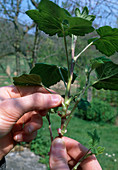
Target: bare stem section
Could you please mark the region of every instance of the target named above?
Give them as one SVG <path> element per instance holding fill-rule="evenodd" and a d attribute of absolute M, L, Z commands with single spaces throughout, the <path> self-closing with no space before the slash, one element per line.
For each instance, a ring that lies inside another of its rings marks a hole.
<path fill-rule="evenodd" d="M 50 114 L 48 113 L 46 116 L 47 119 L 49 124 L 49 130 L 50 134 L 51 142 L 53 141 L 53 136 L 52 131 L 50 118 Z"/>
<path fill-rule="evenodd" d="M 87 50 L 93 43 L 94 42 L 92 42 L 85 47 L 76 57 L 75 54 L 75 49 L 77 38 L 76 36 L 72 35 L 72 41 L 71 52 L 72 50 L 71 63 L 70 74 L 69 76 L 67 85 L 65 95 L 65 99 L 63 104 L 62 102 L 62 106 L 61 123 L 61 133 L 63 136 L 66 131 L 66 127 L 67 129 L 68 124 L 70 121 L 77 106 L 85 92 L 89 86 L 89 82 L 91 70 L 89 70 L 87 74 L 87 78 L 85 86 L 81 92 L 80 91 L 79 96 L 76 96 L 77 98 L 74 106 L 72 110 L 69 115 L 68 117 L 68 113 L 67 115 L 69 104 L 70 106 L 70 102 L 73 100 L 71 96 L 70 98 L 70 93 L 72 81 L 73 79 L 74 67 L 77 61 L 77 60 L 81 54 Z M 64 37 L 65 41 L 65 43 L 66 45 L 66 40 Z M 66 46 L 65 46 L 66 50 L 67 50 Z M 67 51 L 66 52 L 67 54 Z M 67 61 L 68 63 L 68 60 Z M 68 67 L 69 69 L 69 66 Z"/>

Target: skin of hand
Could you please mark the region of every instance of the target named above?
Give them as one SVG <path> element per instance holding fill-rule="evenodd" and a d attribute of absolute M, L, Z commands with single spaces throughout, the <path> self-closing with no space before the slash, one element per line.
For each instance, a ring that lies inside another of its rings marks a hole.
<path fill-rule="evenodd" d="M 63 169 L 64 170 L 68 170 L 73 169 L 73 168 L 86 153 L 88 149 L 86 148 L 78 142 L 70 138 L 66 137 L 61 137 L 63 138 L 56 138 L 52 143 L 50 153 L 50 161 L 49 159 L 50 165 L 50 169 L 53 170 L 59 170 Z M 90 156 L 81 162 L 82 163 L 78 166 L 77 170 L 102 170 L 102 169 L 95 156 L 93 155 L 91 156 Z"/>
<path fill-rule="evenodd" d="M 60 95 L 54 94 L 50 94 L 47 90 L 40 86 L 29 86 L 25 87 L 21 86 L 8 86 L 6 87 L 1 87 L 0 90 L 0 160 L 14 147 L 17 142 L 23 142 L 21 141 L 29 142 L 35 138 L 37 134 L 37 130 L 41 128 L 43 123 L 42 118 L 42 116 L 45 116 L 48 110 L 48 109 L 53 108 L 58 106 L 62 104 L 62 99 Z"/>

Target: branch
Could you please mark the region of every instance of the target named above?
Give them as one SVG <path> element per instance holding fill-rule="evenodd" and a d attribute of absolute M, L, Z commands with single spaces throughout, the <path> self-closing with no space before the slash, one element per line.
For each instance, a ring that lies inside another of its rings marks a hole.
<path fill-rule="evenodd" d="M 0 58 L 10 55 L 11 55 L 15 54 L 11 52 L 12 53 L 7 53 L 0 56 Z"/>
<path fill-rule="evenodd" d="M 31 0 L 31 2 L 37 9 L 38 5 L 34 0 Z"/>
<path fill-rule="evenodd" d="M 21 4 L 22 0 L 18 1 L 20 0 L 17 0 L 17 5 L 16 16 L 18 17 L 20 10 L 19 12 L 20 6 L 20 2 Z"/>
<path fill-rule="evenodd" d="M 5 12 L 8 16 L 8 17 L 13 19 L 14 17 L 9 14 L 7 8 L 6 10 L 5 4 L 4 6 L 2 2 L 0 2 L 0 4 L 4 10 Z"/>
<path fill-rule="evenodd" d="M 19 3 L 20 5 L 22 2 L 22 0 L 20 0 Z"/>
<path fill-rule="evenodd" d="M 43 59 L 45 60 L 50 57 L 52 57 L 58 55 L 58 53 L 54 53 L 49 55 L 48 55 L 44 58 Z"/>
<path fill-rule="evenodd" d="M 26 26 L 26 31 L 25 29 L 24 34 L 28 34 L 26 33 L 35 26 L 35 23 L 33 23 L 29 26 Z"/>

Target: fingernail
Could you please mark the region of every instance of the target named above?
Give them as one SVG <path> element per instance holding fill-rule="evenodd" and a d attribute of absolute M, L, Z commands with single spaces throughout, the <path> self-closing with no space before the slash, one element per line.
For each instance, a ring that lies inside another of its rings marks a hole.
<path fill-rule="evenodd" d="M 64 141 L 60 138 L 56 138 L 53 142 L 52 145 L 53 149 L 60 149 L 58 150 L 62 149 L 65 149 L 65 145 Z"/>
<path fill-rule="evenodd" d="M 61 96 L 59 95 L 52 95 L 52 102 L 56 104 L 60 103 L 61 99 Z"/>
<path fill-rule="evenodd" d="M 14 139 L 19 142 L 22 141 L 22 134 L 19 134 L 15 136 Z"/>

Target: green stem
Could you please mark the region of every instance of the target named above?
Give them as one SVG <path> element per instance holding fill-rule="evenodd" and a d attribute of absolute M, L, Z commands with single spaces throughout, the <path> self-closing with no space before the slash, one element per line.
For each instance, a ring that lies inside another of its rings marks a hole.
<path fill-rule="evenodd" d="M 74 55 L 75 51 L 75 47 L 77 39 L 77 36 L 76 36 L 72 34 L 72 43 L 71 47 L 72 55 L 72 60 L 74 60 L 74 57 L 75 53 Z"/>
<path fill-rule="evenodd" d="M 85 87 L 80 95 L 73 108 L 70 114 L 67 119 L 65 119 L 67 111 L 69 105 L 67 104 L 69 99 L 71 86 L 72 81 L 73 77 L 73 73 L 75 64 L 80 55 L 88 49 L 93 43 L 94 42 L 92 42 L 85 47 L 75 58 L 74 54 L 75 50 L 75 46 L 77 38 L 75 35 L 75 38 L 73 34 L 72 37 L 72 48 L 71 46 L 72 54 L 71 67 L 69 76 L 66 90 L 65 95 L 65 99 L 63 104 L 62 105 L 62 119 L 64 118 L 63 124 L 61 124 L 62 134 L 62 135 L 64 134 L 68 124 L 70 121 L 74 112 L 74 110 L 75 110 L 83 95 L 85 91 L 88 87 L 88 82 L 87 83 Z M 64 39 L 66 52 L 68 67 L 69 68 L 68 58 L 67 49 L 66 38 L 64 35 Z M 89 77 L 88 75 L 87 79 Z M 90 80 L 86 80 L 88 81 Z"/>
<path fill-rule="evenodd" d="M 50 134 L 51 142 L 53 141 L 53 137 L 51 125 L 50 117 L 50 113 L 47 113 L 46 117 L 48 121 L 49 125 L 49 130 Z"/>
<path fill-rule="evenodd" d="M 69 104 L 71 100 L 69 99 L 71 86 L 72 81 L 73 77 L 74 65 L 75 65 L 74 58 L 75 46 L 77 38 L 76 36 L 72 35 L 72 47 L 71 45 L 72 54 L 71 67 L 70 71 L 68 75 L 69 77 L 68 76 L 68 81 L 65 94 L 65 98 L 64 102 L 62 106 L 62 116 L 63 118 L 66 114 Z M 66 47 L 66 43 L 65 44 L 65 49 Z M 62 127 L 63 129 L 63 124 Z M 64 41 L 66 42 L 66 40 Z"/>
<path fill-rule="evenodd" d="M 66 54 L 67 61 L 68 71 L 68 78 L 70 74 L 69 64 L 69 60 L 67 47 L 67 43 L 65 33 L 64 34 L 64 42 Z"/>
<path fill-rule="evenodd" d="M 77 170 L 77 169 L 81 162 L 91 155 L 91 154 L 92 153 L 88 154 L 91 149 L 92 148 L 88 149 L 88 151 L 86 153 L 79 161 L 75 166 L 73 169 L 73 170 Z"/>
<path fill-rule="evenodd" d="M 67 102 L 69 96 L 70 88 L 73 76 L 72 78 L 72 76 L 71 74 L 68 80 L 67 86 L 65 94 L 65 102 Z"/>
<path fill-rule="evenodd" d="M 72 42 L 71 49 L 72 53 L 71 66 L 70 73 L 67 86 L 65 97 L 66 102 L 70 94 L 70 90 L 73 77 L 73 73 L 75 64 L 74 58 L 75 48 L 77 37 L 78 36 L 74 36 L 72 33 Z"/>
<path fill-rule="evenodd" d="M 77 100 L 75 103 L 74 107 L 72 109 L 70 114 L 66 120 L 63 126 L 62 130 L 62 134 L 63 136 L 65 132 L 69 122 L 70 122 L 71 119 L 76 108 L 78 104 L 82 98 L 82 97 L 89 86 L 90 77 L 91 69 L 88 73 L 85 87 L 84 87 Z"/>
<path fill-rule="evenodd" d="M 54 92 L 50 91 L 51 90 L 46 87 L 47 86 L 42 85 L 49 93 L 54 94 Z"/>
<path fill-rule="evenodd" d="M 74 59 L 76 62 L 77 60 L 81 54 L 87 50 L 93 43 L 95 41 L 93 41 L 85 47 Z"/>

